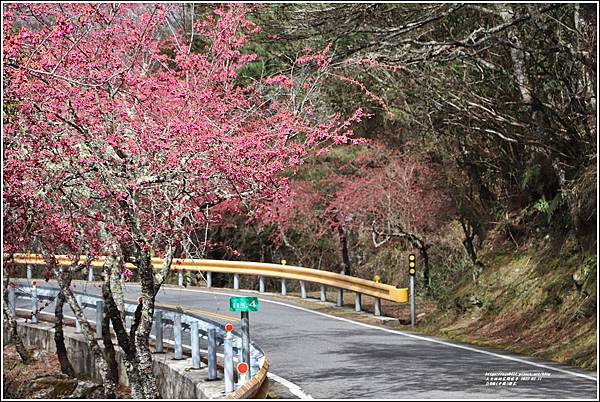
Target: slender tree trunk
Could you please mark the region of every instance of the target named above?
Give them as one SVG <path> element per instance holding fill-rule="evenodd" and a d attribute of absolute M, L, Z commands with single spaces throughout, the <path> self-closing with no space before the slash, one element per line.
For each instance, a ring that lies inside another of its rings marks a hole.
<path fill-rule="evenodd" d="M 107 398 L 114 399 L 116 396 L 116 384 L 110 376 L 110 369 L 102 351 L 96 339 L 95 334 L 87 320 L 82 310 L 76 300 L 74 295 L 69 287 L 65 287 L 61 277 L 59 283 L 61 291 L 76 317 L 79 321 L 82 332 L 92 352 L 103 383 L 105 396 Z"/>
<path fill-rule="evenodd" d="M 103 268 L 103 274 L 104 278 L 102 287 L 102 291 L 104 302 L 104 309 L 107 319 L 111 320 L 115 334 L 116 334 L 118 343 L 125 355 L 125 368 L 128 378 L 130 388 L 134 399 L 144 399 L 144 394 L 140 378 L 137 367 L 137 360 L 134 346 L 130 339 L 125 327 L 124 312 L 124 308 L 119 309 L 115 300 L 112 291 L 113 287 L 110 285 L 113 273 L 117 272 L 112 265 L 116 265 L 116 259 L 113 255 L 108 257 Z M 103 333 L 108 332 L 103 330 Z"/>
<path fill-rule="evenodd" d="M 348 247 L 348 243 L 347 234 L 349 233 L 340 226 L 338 229 L 338 233 L 340 241 L 342 257 L 343 261 L 343 273 L 346 275 L 351 275 L 351 265 Z"/>
<path fill-rule="evenodd" d="M 138 269 L 140 274 L 141 286 L 141 294 L 140 313 L 135 319 L 136 327 L 134 333 L 134 340 L 138 364 L 138 369 L 143 387 L 144 394 L 147 399 L 153 399 L 160 398 L 157 382 L 153 370 L 153 360 L 149 345 L 149 339 L 152 326 L 154 307 L 155 291 L 154 276 L 150 262 L 150 256 L 146 251 L 140 254 Z"/>
<path fill-rule="evenodd" d="M 110 269 L 110 273 L 108 281 L 110 288 L 110 292 L 113 297 L 116 306 L 120 312 L 120 316 L 123 321 L 125 320 L 124 295 L 123 285 L 121 281 L 121 270 L 116 257 L 117 256 L 111 255 L 107 257 L 111 259 L 109 262 L 107 258 L 108 265 Z"/>
<path fill-rule="evenodd" d="M 66 347 L 64 342 L 63 323 L 63 310 L 65 299 L 61 288 L 57 296 L 55 306 L 55 314 L 54 337 L 57 352 L 57 356 L 63 373 L 74 378 L 75 372 L 69 360 Z M 63 280 L 67 287 L 70 285 L 71 279 L 70 277 Z M 58 275 L 66 275 L 61 273 Z"/>
<path fill-rule="evenodd" d="M 424 287 L 427 292 L 429 292 L 431 288 L 430 270 L 429 261 L 429 256 L 427 252 L 427 247 L 422 243 L 421 243 L 419 248 L 421 256 L 422 256 L 423 260 L 423 275 Z"/>
<path fill-rule="evenodd" d="M 31 358 L 31 354 L 25 346 L 17 330 L 17 323 L 16 318 L 9 306 L 8 294 L 9 280 L 8 271 L 6 267 L 10 262 L 5 261 L 3 271 L 3 311 L 5 322 L 8 327 L 8 332 L 9 332 L 11 341 L 15 344 L 16 349 L 23 363 L 28 363 Z"/>
<path fill-rule="evenodd" d="M 510 51 L 516 83 L 520 91 L 523 102 L 530 105 L 532 104 L 532 97 L 529 78 L 525 66 L 525 53 L 522 49 L 522 43 L 517 33 L 512 28 L 508 28 L 507 31 L 514 46 L 511 46 Z M 504 23 L 508 23 L 514 20 L 514 11 L 510 5 L 503 5 L 497 4 L 498 11 Z"/>
<path fill-rule="evenodd" d="M 107 362 L 108 368 L 108 372 L 107 376 L 117 385 L 119 380 L 118 369 L 118 365 L 116 359 L 116 355 L 110 332 L 110 324 L 111 320 L 108 314 L 107 308 L 105 304 L 103 309 L 104 315 L 102 322 L 102 333 L 104 349 L 104 356 Z"/>

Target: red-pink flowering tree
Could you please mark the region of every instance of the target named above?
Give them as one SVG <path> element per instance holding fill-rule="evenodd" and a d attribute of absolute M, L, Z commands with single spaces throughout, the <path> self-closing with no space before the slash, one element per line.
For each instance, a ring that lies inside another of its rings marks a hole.
<path fill-rule="evenodd" d="M 424 284 L 428 288 L 430 284 L 428 247 L 431 247 L 427 239 L 450 218 L 449 200 L 440 181 L 441 176 L 429 162 L 408 154 L 388 154 L 381 158 L 372 160 L 362 166 L 357 174 L 359 178 L 344 182 L 326 211 L 332 224 L 340 230 L 347 230 L 351 227 L 369 228 L 374 246 L 378 247 L 393 238 L 402 239 L 419 251 L 423 259 Z"/>
<path fill-rule="evenodd" d="M 276 222 L 278 239 L 287 246 L 294 248 L 286 240 L 286 236 L 293 232 L 310 233 L 317 238 L 338 239 L 343 271 L 349 275 L 351 271 L 352 237 L 358 236 L 361 240 L 356 241 L 354 247 L 370 247 L 366 239 L 376 248 L 393 239 L 399 239 L 401 243 L 417 249 L 423 258 L 425 286 L 429 285 L 429 249 L 438 231 L 452 216 L 449 199 L 442 181 L 443 176 L 426 157 L 388 151 L 386 147 L 375 143 L 361 149 L 345 164 L 337 167 L 319 183 L 319 188 L 304 181 L 295 181 L 291 190 L 298 195 L 284 203 L 273 208 L 265 218 L 266 223 Z"/>
<path fill-rule="evenodd" d="M 350 142 L 348 124 L 363 117 L 360 111 L 346 121 L 337 116 L 325 122 L 315 122 L 301 112 L 305 97 L 319 85 L 300 86 L 284 74 L 241 86 L 238 78 L 241 70 L 257 57 L 242 51 L 248 38 L 260 29 L 247 18 L 248 6 L 240 5 L 220 6 L 204 19 L 192 22 L 190 32 L 182 32 L 172 21 L 178 17 L 178 7 L 165 4 L 11 4 L 4 11 L 4 50 L 5 120 L 4 143 L 4 248 L 10 252 L 34 249 L 49 255 L 63 252 L 73 256 L 109 254 L 108 263 L 115 266 L 129 260 L 136 265 L 141 280 L 141 298 L 131 331 L 128 335 L 108 284 L 117 271 L 105 266 L 103 292 L 119 342 L 126 354 L 134 397 L 159 397 L 148 342 L 151 327 L 155 296 L 170 269 L 175 251 L 190 232 L 204 225 L 206 210 L 222 202 L 234 200 L 253 207 L 286 193 L 287 184 L 283 174 L 297 168 L 312 150 L 328 144 Z M 298 64 L 316 64 L 315 80 L 322 79 L 329 64 L 323 53 L 305 54 Z M 153 252 L 166 259 L 161 271 L 154 275 L 150 261 Z M 67 300 L 78 316 L 80 312 L 68 287 L 62 287 Z"/>

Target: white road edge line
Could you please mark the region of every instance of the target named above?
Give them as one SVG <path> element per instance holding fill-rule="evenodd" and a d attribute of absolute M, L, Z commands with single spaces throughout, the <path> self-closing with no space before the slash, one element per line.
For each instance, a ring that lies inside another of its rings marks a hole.
<path fill-rule="evenodd" d="M 315 398 L 307 394 L 297 385 L 271 372 L 267 372 L 267 377 L 281 384 L 286 387 L 289 391 L 300 399 L 309 399 L 311 400 Z"/>
<path fill-rule="evenodd" d="M 323 316 L 329 318 L 368 328 L 382 331 L 407 337 L 456 348 L 484 354 L 499 358 L 513 361 L 566 374 L 583 378 L 597 382 L 597 378 L 584 374 L 542 364 L 510 356 L 507 356 L 496 353 L 456 344 L 451 343 L 435 339 L 380 327 L 355 321 L 348 319 L 331 315 L 324 313 L 293 305 L 277 301 L 265 299 L 261 299 L 261 301 L 293 308 L 298 310 Z M 210 291 L 198 289 L 181 289 L 163 288 L 160 290 L 174 290 L 212 294 L 218 294 L 233 297 L 238 296 L 237 294 L 214 291 Z M 129 285 L 139 286 L 140 285 L 130 283 Z"/>

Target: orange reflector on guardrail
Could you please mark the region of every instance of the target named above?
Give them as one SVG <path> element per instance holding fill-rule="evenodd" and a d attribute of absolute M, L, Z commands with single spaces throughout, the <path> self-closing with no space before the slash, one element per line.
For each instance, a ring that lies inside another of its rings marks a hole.
<path fill-rule="evenodd" d="M 237 364 L 237 370 L 240 375 L 245 375 L 247 372 L 248 374 L 249 367 L 247 363 L 245 362 L 241 362 Z"/>

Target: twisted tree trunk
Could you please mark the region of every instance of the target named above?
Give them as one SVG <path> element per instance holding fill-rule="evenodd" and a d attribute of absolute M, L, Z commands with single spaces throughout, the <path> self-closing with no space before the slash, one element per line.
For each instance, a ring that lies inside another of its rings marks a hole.
<path fill-rule="evenodd" d="M 128 378 L 130 388 L 134 399 L 144 399 L 145 396 L 137 366 L 137 359 L 134 345 L 130 339 L 125 326 L 124 313 L 124 309 L 119 309 L 115 300 L 111 285 L 111 277 L 115 270 L 111 265 L 116 263 L 114 256 L 108 256 L 103 268 L 103 273 L 104 279 L 102 287 L 102 291 L 104 302 L 104 309 L 106 316 L 113 324 L 113 329 L 117 337 L 118 343 L 125 355 L 125 368 Z"/>
<path fill-rule="evenodd" d="M 61 288 L 57 296 L 55 306 L 55 314 L 54 337 L 57 352 L 57 356 L 63 373 L 74 378 L 75 373 L 67 354 L 67 350 L 64 342 L 63 321 L 63 310 L 65 299 Z M 70 276 L 64 279 L 64 283 L 69 287 L 71 280 Z"/>
<path fill-rule="evenodd" d="M 116 396 L 116 382 L 110 377 L 110 368 L 98 343 L 95 336 L 95 332 L 91 327 L 87 319 L 70 288 L 66 287 L 61 277 L 59 275 L 59 284 L 61 288 L 61 292 L 64 296 L 80 324 L 82 332 L 93 355 L 103 383 L 105 396 L 107 398 L 114 399 Z"/>
<path fill-rule="evenodd" d="M 25 346 L 17 330 L 17 325 L 16 318 L 9 306 L 8 294 L 9 278 L 7 265 L 11 262 L 5 261 L 3 272 L 3 313 L 10 337 L 11 341 L 14 342 L 17 351 L 23 363 L 28 363 L 32 356 Z"/>

